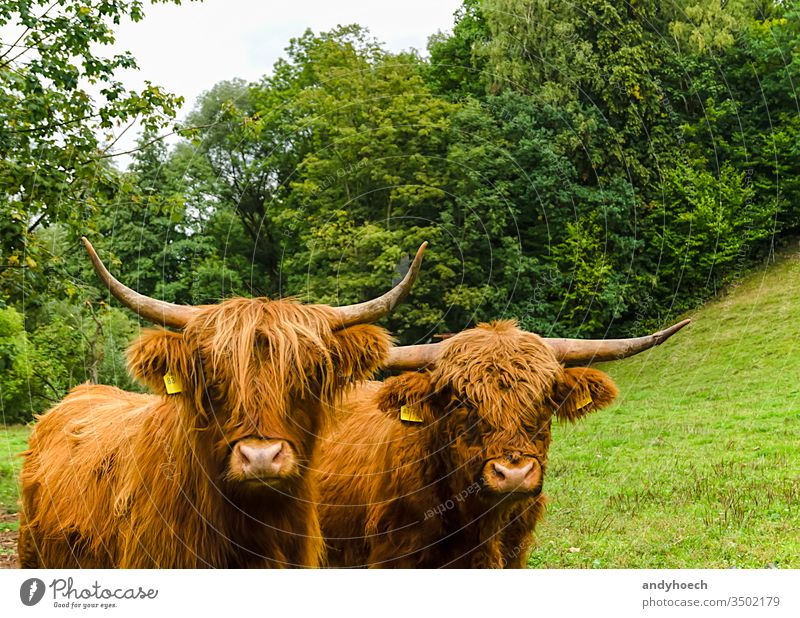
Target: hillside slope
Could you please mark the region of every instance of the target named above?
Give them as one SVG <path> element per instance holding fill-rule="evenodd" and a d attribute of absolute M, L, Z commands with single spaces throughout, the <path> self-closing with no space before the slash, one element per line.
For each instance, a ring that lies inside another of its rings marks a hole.
<path fill-rule="evenodd" d="M 688 567 L 800 567 L 800 309 L 800 255 L 795 251 L 781 255 L 776 263 L 745 277 L 722 298 L 709 303 L 691 316 L 694 323 L 659 348 L 634 358 L 601 366 L 615 378 L 621 390 L 620 403 L 575 425 L 556 427 L 546 490 L 552 500 L 529 566 L 546 568 L 573 567 L 631 568 Z"/>

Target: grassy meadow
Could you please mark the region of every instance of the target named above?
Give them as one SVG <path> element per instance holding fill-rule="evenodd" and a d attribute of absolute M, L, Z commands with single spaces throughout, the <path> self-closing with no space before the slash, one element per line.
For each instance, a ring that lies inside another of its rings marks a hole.
<path fill-rule="evenodd" d="M 676 568 L 787 567 L 800 568 L 800 314 L 800 254 L 793 252 L 779 256 L 777 263 L 740 279 L 725 295 L 692 314 L 693 323 L 662 346 L 631 359 L 603 365 L 621 387 L 620 403 L 578 424 L 556 427 L 545 488 L 551 499 L 547 517 L 538 530 L 538 548 L 529 559 L 531 568 Z"/>
<path fill-rule="evenodd" d="M 15 514 L 18 510 L 19 491 L 17 482 L 23 459 L 17 455 L 27 448 L 27 441 L 30 431 L 30 427 L 21 425 L 5 426 L 0 425 L 0 515 Z"/>
<path fill-rule="evenodd" d="M 551 502 L 529 565 L 538 568 L 744 568 L 785 567 L 800 568 L 800 346 L 800 254 L 792 253 L 780 257 L 775 265 L 747 275 L 724 296 L 691 315 L 694 323 L 660 347 L 634 358 L 604 366 L 621 387 L 620 403 L 573 426 L 560 424 L 555 431 L 546 486 Z M 0 427 L 0 561 L 10 562 L 17 525 L 19 453 L 26 445 L 28 426 Z"/>
<path fill-rule="evenodd" d="M 22 425 L 6 426 L 0 425 L 0 568 L 14 566 L 18 525 L 16 514 L 18 510 L 19 493 L 18 484 L 18 477 L 22 462 L 22 458 L 16 455 L 27 448 L 27 440 L 30 428 Z"/>

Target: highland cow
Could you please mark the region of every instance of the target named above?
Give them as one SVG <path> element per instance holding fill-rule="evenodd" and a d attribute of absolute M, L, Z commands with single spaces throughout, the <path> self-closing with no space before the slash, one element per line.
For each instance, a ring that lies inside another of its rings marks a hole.
<path fill-rule="evenodd" d="M 519 329 L 512 320 L 482 324 L 440 343 L 392 349 L 387 367 L 398 369 L 425 369 L 387 379 L 385 383 L 367 382 L 344 401 L 342 419 L 321 442 L 317 464 L 320 489 L 320 517 L 331 566 L 504 568 L 525 566 L 536 524 L 542 517 L 545 505 L 543 487 L 553 418 L 573 422 L 612 403 L 618 392 L 610 377 L 598 369 L 561 365 L 624 358 L 660 343 L 684 326 L 688 320 L 656 334 L 635 339 L 596 341 L 542 338 Z"/>
<path fill-rule="evenodd" d="M 368 378 L 386 360 L 390 341 L 386 331 L 370 324 L 392 310 L 410 290 L 421 264 L 423 244 L 403 281 L 378 299 L 350 306 L 302 305 L 292 301 L 236 298 L 211 306 L 181 306 L 149 298 L 122 285 L 110 275 L 88 242 L 84 240 L 98 274 L 114 296 L 146 320 L 179 330 L 147 329 L 129 348 L 129 371 L 156 394 L 137 394 L 106 386 L 83 384 L 37 421 L 22 470 L 22 509 L 20 515 L 19 560 L 22 567 L 40 568 L 91 567 L 157 568 L 319 566 L 325 554 L 315 506 L 317 494 L 307 471 L 317 439 L 338 399 L 350 385 Z"/>

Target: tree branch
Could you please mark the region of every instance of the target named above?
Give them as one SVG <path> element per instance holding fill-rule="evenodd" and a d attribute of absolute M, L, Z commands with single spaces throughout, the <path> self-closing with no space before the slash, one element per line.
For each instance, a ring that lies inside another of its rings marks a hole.
<path fill-rule="evenodd" d="M 29 226 L 26 233 L 31 234 L 38 227 L 43 220 L 47 214 L 46 210 L 38 217 L 34 223 Z"/>
<path fill-rule="evenodd" d="M 47 386 L 54 392 L 55 399 L 48 400 L 52 402 L 58 401 L 63 396 L 59 391 L 49 380 L 36 370 L 32 370 L 32 373 Z"/>
<path fill-rule="evenodd" d="M 205 125 L 201 125 L 174 130 L 164 134 L 157 136 L 141 145 L 129 150 L 112 153 L 102 153 L 97 156 L 86 159 L 77 163 L 78 165 L 82 165 L 101 160 L 134 153 L 141 151 L 153 144 L 170 136 L 195 129 L 203 129 L 215 126 L 219 122 L 214 122 Z"/>
<path fill-rule="evenodd" d="M 74 123 L 80 122 L 99 116 L 99 113 L 95 113 L 83 117 L 66 120 L 62 122 L 54 123 L 41 127 L 33 127 L 31 128 L 7 131 L 8 134 L 18 134 L 40 132 L 44 132 L 61 127 L 67 126 Z"/>
<path fill-rule="evenodd" d="M 106 148 L 102 150 L 102 154 L 106 154 L 127 132 L 135 123 L 138 120 L 139 116 L 138 113 L 134 118 L 122 132 L 117 136 L 115 138 Z"/>
<path fill-rule="evenodd" d="M 16 48 L 20 42 L 30 31 L 31 27 L 30 26 L 25 28 L 25 29 L 14 42 L 14 43 L 10 45 L 8 50 L 0 56 L 0 61 L 10 53 L 12 49 Z M 32 48 L 34 46 L 28 46 L 18 55 L 14 57 L 6 63 L 0 64 L 0 68 L 9 65 L 22 55 Z M 42 15 L 37 18 L 37 22 L 39 22 L 46 17 L 49 12 L 57 5 L 59 4 L 58 0 L 54 2 L 48 7 Z M 44 40 L 46 40 L 47 36 Z"/>

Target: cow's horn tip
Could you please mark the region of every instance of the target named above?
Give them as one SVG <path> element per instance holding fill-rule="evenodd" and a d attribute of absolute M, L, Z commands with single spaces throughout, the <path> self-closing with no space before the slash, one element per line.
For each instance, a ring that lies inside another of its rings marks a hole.
<path fill-rule="evenodd" d="M 662 342 L 670 337 L 686 326 L 691 323 L 692 319 L 685 319 L 681 321 L 662 331 L 662 337 L 660 341 Z"/>
<path fill-rule="evenodd" d="M 92 244 L 86 236 L 82 236 L 81 239 L 87 251 L 92 258 L 97 258 L 97 254 Z"/>

